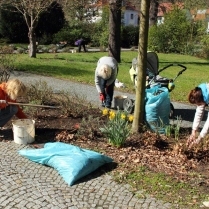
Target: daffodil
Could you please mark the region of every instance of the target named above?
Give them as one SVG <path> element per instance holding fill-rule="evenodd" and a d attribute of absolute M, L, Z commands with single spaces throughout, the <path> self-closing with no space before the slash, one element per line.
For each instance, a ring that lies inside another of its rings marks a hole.
<path fill-rule="evenodd" d="M 111 120 L 115 118 L 115 112 L 111 111 L 110 110 L 109 117 L 110 121 Z"/>
<path fill-rule="evenodd" d="M 117 111 L 110 110 L 108 113 L 109 119 L 104 127 L 100 128 L 101 132 L 105 134 L 108 139 L 108 142 L 113 145 L 118 147 L 122 147 L 127 139 L 131 132 L 131 126 L 127 119 L 133 120 L 133 115 L 131 119 L 128 117 L 126 112 L 123 112 L 119 110 Z M 108 112 L 104 110 L 103 114 L 105 114 Z"/>
<path fill-rule="evenodd" d="M 108 111 L 109 112 L 107 108 L 106 108 L 102 110 L 102 114 L 104 115 L 108 115 Z"/>
<path fill-rule="evenodd" d="M 132 122 L 134 118 L 133 114 L 132 116 L 131 114 L 128 119 L 131 123 Z"/>
<path fill-rule="evenodd" d="M 121 119 L 125 120 L 126 119 L 126 115 L 125 114 L 121 114 Z"/>

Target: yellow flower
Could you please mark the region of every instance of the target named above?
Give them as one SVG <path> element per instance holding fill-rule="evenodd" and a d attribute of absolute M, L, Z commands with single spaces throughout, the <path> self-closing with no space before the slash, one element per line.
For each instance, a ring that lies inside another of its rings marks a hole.
<path fill-rule="evenodd" d="M 115 115 L 115 112 L 111 110 L 109 113 L 111 115 Z"/>
<path fill-rule="evenodd" d="M 111 111 L 110 110 L 109 117 L 110 121 L 111 120 L 115 118 L 115 112 Z"/>
<path fill-rule="evenodd" d="M 108 115 L 108 108 L 107 110 L 106 108 L 102 110 L 102 114 L 104 115 Z"/>
<path fill-rule="evenodd" d="M 132 122 L 134 118 L 133 114 L 132 116 L 131 114 L 128 119 L 131 123 Z"/>
<path fill-rule="evenodd" d="M 125 120 L 126 119 L 126 115 L 125 114 L 121 114 L 121 119 Z"/>

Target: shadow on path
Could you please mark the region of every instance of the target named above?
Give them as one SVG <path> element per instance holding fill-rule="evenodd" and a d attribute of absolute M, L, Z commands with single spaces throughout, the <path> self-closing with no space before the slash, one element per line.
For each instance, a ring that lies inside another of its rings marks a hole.
<path fill-rule="evenodd" d="M 194 117 L 195 113 L 196 110 L 194 109 L 175 109 L 174 115 L 175 119 L 177 116 L 181 116 L 182 119 L 189 122 L 193 122 Z M 204 115 L 202 120 L 205 121 L 207 118 L 207 111 L 205 111 Z"/>

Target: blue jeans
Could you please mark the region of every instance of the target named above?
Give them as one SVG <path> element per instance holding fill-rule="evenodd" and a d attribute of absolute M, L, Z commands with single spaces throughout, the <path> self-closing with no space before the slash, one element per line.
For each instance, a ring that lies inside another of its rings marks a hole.
<path fill-rule="evenodd" d="M 106 83 L 107 81 L 103 79 L 101 79 L 101 82 L 103 83 L 101 83 L 103 87 L 106 99 L 105 102 L 105 106 L 107 107 L 111 107 L 113 97 L 114 91 L 115 81 L 107 87 L 106 88 Z"/>
<path fill-rule="evenodd" d="M 16 114 L 18 110 L 18 107 L 15 105 L 10 105 L 5 108 L 0 110 L 0 127 L 2 127 Z"/>

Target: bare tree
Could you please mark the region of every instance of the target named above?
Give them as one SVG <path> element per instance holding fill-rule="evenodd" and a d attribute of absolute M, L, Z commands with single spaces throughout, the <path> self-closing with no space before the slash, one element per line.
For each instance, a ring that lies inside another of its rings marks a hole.
<path fill-rule="evenodd" d="M 136 98 L 135 103 L 134 120 L 132 126 L 132 131 L 134 132 L 138 132 L 140 124 L 142 124 L 144 119 L 144 114 L 145 100 L 144 102 L 145 94 L 146 73 L 147 61 L 147 50 L 148 36 L 149 20 L 149 16 L 150 0 L 142 0 L 141 2 L 140 19 L 139 40 L 138 51 L 139 49 L 138 56 L 138 67 L 139 71 L 138 72 L 137 79 Z"/>
<path fill-rule="evenodd" d="M 76 22 L 81 21 L 79 22 L 88 21 L 92 22 L 91 21 L 92 17 L 93 17 L 98 14 L 99 5 L 100 7 L 102 4 L 102 0 L 63 0 L 63 10 L 65 14 L 66 19 L 71 22 Z"/>
<path fill-rule="evenodd" d="M 119 63 L 121 60 L 121 56 L 120 58 L 121 50 L 120 51 L 121 43 L 121 10 L 122 0 L 109 0 L 109 12 L 110 10 L 109 19 L 109 26 L 110 30 L 108 44 L 108 55 L 114 57 Z"/>
<path fill-rule="evenodd" d="M 13 7 L 23 15 L 26 22 L 28 28 L 29 46 L 29 56 L 35 58 L 36 56 L 36 38 L 35 29 L 38 23 L 39 18 L 41 13 L 47 10 L 47 8 L 55 1 L 53 0 L 0 0 L 0 5 L 3 9 L 7 9 L 9 5 Z"/>

